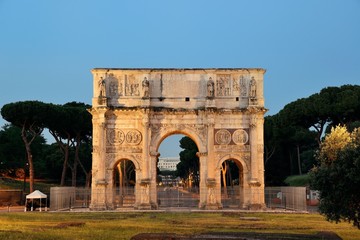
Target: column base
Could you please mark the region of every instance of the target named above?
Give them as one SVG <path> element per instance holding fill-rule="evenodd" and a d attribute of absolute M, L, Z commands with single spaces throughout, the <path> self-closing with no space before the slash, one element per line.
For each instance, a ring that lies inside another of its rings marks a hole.
<path fill-rule="evenodd" d="M 141 203 L 143 204 L 139 204 L 136 208 L 139 210 L 151 210 L 152 209 L 151 204 L 147 203 Z"/>
<path fill-rule="evenodd" d="M 246 208 L 249 210 L 255 211 L 264 210 L 266 209 L 266 205 L 264 204 L 249 204 Z"/>
<path fill-rule="evenodd" d="M 104 204 L 90 204 L 89 209 L 93 211 L 103 211 L 107 210 L 107 206 Z"/>
<path fill-rule="evenodd" d="M 223 209 L 223 208 L 222 204 L 218 203 L 214 203 L 210 204 L 206 204 L 203 208 L 203 209 L 208 210 L 218 210 Z"/>

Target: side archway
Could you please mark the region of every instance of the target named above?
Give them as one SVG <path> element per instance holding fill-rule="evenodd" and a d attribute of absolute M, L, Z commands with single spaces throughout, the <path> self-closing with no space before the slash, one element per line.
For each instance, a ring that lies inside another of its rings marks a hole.
<path fill-rule="evenodd" d="M 137 176 L 136 172 L 138 163 L 128 158 L 121 158 L 114 162 L 112 166 L 112 175 L 111 184 L 113 199 L 113 206 L 116 208 L 134 208 L 136 201 L 136 194 Z"/>
<path fill-rule="evenodd" d="M 246 196 L 247 190 L 246 190 L 248 175 L 248 167 L 245 161 L 239 156 L 229 154 L 218 161 L 217 170 L 218 168 L 217 181 L 219 184 L 221 196 L 221 203 L 223 208 L 246 208 L 248 201 Z"/>

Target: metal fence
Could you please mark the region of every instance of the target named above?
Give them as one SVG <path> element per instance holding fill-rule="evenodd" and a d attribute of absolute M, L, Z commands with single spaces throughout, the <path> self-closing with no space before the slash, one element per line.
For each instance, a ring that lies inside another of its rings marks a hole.
<path fill-rule="evenodd" d="M 114 189 L 114 203 L 116 208 L 131 208 L 134 206 L 135 202 L 135 188 L 133 187 L 125 187 L 121 188 L 118 188 Z"/>
<path fill-rule="evenodd" d="M 306 187 L 265 187 L 265 201 L 268 208 L 275 209 L 281 208 L 282 209 L 287 209 L 297 211 L 307 211 L 307 200 Z"/>
<path fill-rule="evenodd" d="M 270 209 L 287 209 L 297 211 L 307 211 L 307 196 L 305 187 L 265 187 L 265 193 L 252 190 L 250 198 L 261 202 L 261 198 L 265 197 L 266 207 Z M 50 210 L 55 211 L 72 209 L 73 208 L 88 208 L 91 201 L 91 188 L 55 187 L 50 190 Z M 193 208 L 195 209 L 199 207 L 199 188 L 165 187 L 158 187 L 157 195 L 159 208 Z M 243 196 L 248 195 L 246 191 L 237 187 L 227 187 L 226 191 L 222 187 L 221 198 L 221 202 L 224 209 L 240 209 L 247 204 Z M 132 208 L 135 203 L 135 194 L 133 186 L 125 188 L 115 188 L 111 194 L 115 208 Z M 94 195 L 99 194 L 103 196 L 103 192 L 94 193 Z"/>
<path fill-rule="evenodd" d="M 89 208 L 91 201 L 91 195 L 92 191 L 91 188 L 86 188 L 64 187 L 52 187 L 50 191 L 50 210 L 54 211 L 58 211 L 71 209 L 76 208 Z M 133 187 L 124 187 L 122 188 L 115 188 L 111 194 L 113 198 L 113 203 L 116 208 L 129 207 L 133 207 L 135 202 L 135 195 Z M 97 191 L 99 192 L 94 192 L 94 195 L 98 194 L 102 196 L 105 194 L 101 191 Z M 111 195 L 108 193 L 106 198 Z"/>
<path fill-rule="evenodd" d="M 199 192 L 199 188 L 195 187 L 194 188 L 172 187 L 158 187 L 157 198 L 158 196 L 158 204 L 159 208 L 167 208 L 172 207 L 185 208 L 183 207 L 190 208 L 197 208 L 199 205 L 199 200 L 200 196 Z"/>

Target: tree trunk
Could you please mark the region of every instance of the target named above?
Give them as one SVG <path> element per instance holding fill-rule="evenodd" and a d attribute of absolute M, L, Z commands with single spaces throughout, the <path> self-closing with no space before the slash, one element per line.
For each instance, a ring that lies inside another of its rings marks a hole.
<path fill-rule="evenodd" d="M 30 193 L 34 191 L 34 175 L 35 177 L 34 168 L 32 154 L 31 152 L 30 145 L 26 144 L 27 153 L 29 166 L 29 177 L 30 189 Z"/>
<path fill-rule="evenodd" d="M 227 176 L 228 176 L 228 181 L 230 186 L 233 187 L 233 181 L 230 167 L 227 168 L 229 168 Z"/>
<path fill-rule="evenodd" d="M 91 182 L 92 172 L 91 169 L 86 175 L 86 186 L 88 189 L 91 185 Z"/>
<path fill-rule="evenodd" d="M 84 174 L 85 174 L 86 178 L 85 187 L 90 187 L 91 182 L 91 178 L 92 172 L 91 170 L 87 172 L 87 171 L 81 162 L 80 160 L 79 162 L 78 162 L 81 169 L 82 169 Z"/>
<path fill-rule="evenodd" d="M 67 143 L 63 148 L 62 148 L 64 152 L 64 159 L 62 173 L 61 177 L 61 181 L 60 185 L 63 186 L 65 185 L 65 181 L 68 162 L 69 156 L 69 141 L 70 141 L 68 138 Z"/>
<path fill-rule="evenodd" d="M 227 164 L 225 162 L 222 164 L 221 173 L 222 171 L 222 176 L 224 188 L 224 195 L 226 199 L 228 197 L 227 190 L 226 171 L 227 173 Z"/>
<path fill-rule="evenodd" d="M 293 164 L 291 151 L 289 149 L 288 153 L 289 152 L 290 167 L 290 175 L 293 175 Z"/>
<path fill-rule="evenodd" d="M 35 139 L 36 135 L 33 135 L 32 139 L 29 141 L 28 142 L 26 131 L 24 126 L 22 129 L 21 136 L 24 143 L 27 155 L 27 159 L 29 166 L 29 177 L 30 193 L 34 191 L 34 170 L 33 159 L 32 154 L 31 147 L 30 147 L 33 140 Z"/>
<path fill-rule="evenodd" d="M 267 149 L 269 148 L 265 146 L 265 161 L 264 165 L 266 165 L 275 152 L 276 148 L 276 147 L 271 148 L 273 149 Z"/>
<path fill-rule="evenodd" d="M 125 187 L 129 186 L 128 185 L 128 181 L 126 171 L 126 162 L 128 161 L 124 160 L 123 163 L 124 163 L 123 172 L 124 186 Z"/>
<path fill-rule="evenodd" d="M 79 156 L 79 151 L 81 143 L 80 138 L 81 137 L 77 137 L 76 139 L 75 148 L 75 156 L 72 171 L 72 186 L 75 187 L 76 187 L 77 181 L 77 168 L 80 161 Z"/>
<path fill-rule="evenodd" d="M 297 145 L 297 156 L 298 164 L 299 174 L 302 175 L 301 165 L 300 152 L 299 145 Z"/>
<path fill-rule="evenodd" d="M 123 175 L 122 171 L 121 164 L 122 161 L 120 161 L 117 166 L 119 174 L 119 186 L 120 196 L 123 196 Z"/>
<path fill-rule="evenodd" d="M 53 136 L 57 143 L 64 156 L 62 172 L 61 176 L 60 185 L 60 186 L 64 186 L 65 185 L 65 181 L 68 164 L 69 154 L 70 135 L 70 134 L 67 133 L 67 143 L 65 144 L 62 142 L 61 137 L 56 134 L 56 132 L 49 129 L 50 134 Z"/>

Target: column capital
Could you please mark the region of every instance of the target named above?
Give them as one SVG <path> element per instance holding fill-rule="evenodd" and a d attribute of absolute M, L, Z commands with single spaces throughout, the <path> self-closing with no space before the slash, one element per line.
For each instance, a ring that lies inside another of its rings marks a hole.
<path fill-rule="evenodd" d="M 201 157 L 207 157 L 208 156 L 208 152 L 198 152 L 197 151 L 196 156 L 200 158 Z"/>
<path fill-rule="evenodd" d="M 160 153 L 155 151 L 150 151 L 150 156 L 153 157 L 159 157 L 160 155 Z"/>

